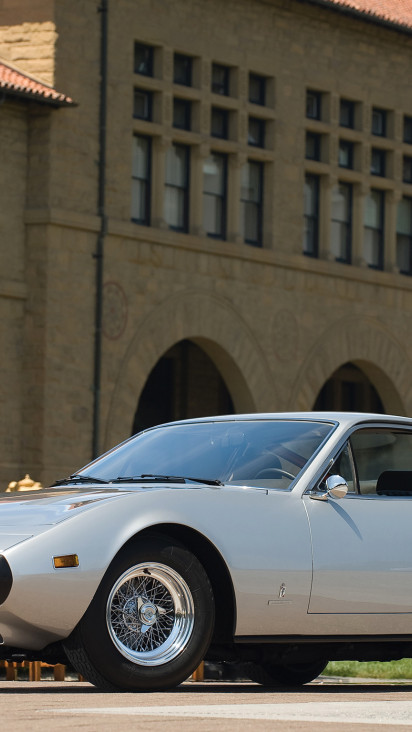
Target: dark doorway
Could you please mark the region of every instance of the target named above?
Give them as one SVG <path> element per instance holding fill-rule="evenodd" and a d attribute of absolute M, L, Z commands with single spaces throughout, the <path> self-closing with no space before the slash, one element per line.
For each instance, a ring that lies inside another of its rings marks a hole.
<path fill-rule="evenodd" d="M 151 371 L 140 397 L 132 429 L 133 434 L 154 425 L 179 419 L 203 416 L 234 413 L 234 406 L 228 390 L 217 368 L 204 350 L 189 340 L 182 340 L 166 352 Z"/>
<path fill-rule="evenodd" d="M 378 393 L 365 374 L 360 368 L 351 363 L 346 363 L 335 372 L 325 384 L 319 393 L 313 408 L 316 411 L 327 411 L 331 410 L 340 411 L 353 411 L 364 412 L 385 413 L 383 405 Z"/>

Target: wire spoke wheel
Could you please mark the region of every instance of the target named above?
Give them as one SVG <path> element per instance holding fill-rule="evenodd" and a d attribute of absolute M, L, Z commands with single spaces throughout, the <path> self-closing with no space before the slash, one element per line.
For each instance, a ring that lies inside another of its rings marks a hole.
<path fill-rule="evenodd" d="M 188 586 L 182 577 L 171 567 L 160 563 L 148 562 L 132 566 L 116 581 L 108 597 L 106 609 L 106 620 L 109 633 L 114 645 L 123 656 L 135 664 L 143 666 L 157 666 L 171 661 L 181 654 L 186 647 L 192 634 L 194 623 L 194 602 Z"/>

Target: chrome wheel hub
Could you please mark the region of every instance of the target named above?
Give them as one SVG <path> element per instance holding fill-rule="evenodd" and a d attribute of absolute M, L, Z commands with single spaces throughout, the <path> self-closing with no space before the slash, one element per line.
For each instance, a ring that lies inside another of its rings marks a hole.
<path fill-rule="evenodd" d="M 184 579 L 174 570 L 166 565 L 155 563 L 141 563 L 127 570 L 117 581 L 110 592 L 106 609 L 106 620 L 109 633 L 116 648 L 122 655 L 138 665 L 155 666 L 169 662 L 178 656 L 187 645 L 192 634 L 194 623 L 194 605 L 191 593 Z"/>

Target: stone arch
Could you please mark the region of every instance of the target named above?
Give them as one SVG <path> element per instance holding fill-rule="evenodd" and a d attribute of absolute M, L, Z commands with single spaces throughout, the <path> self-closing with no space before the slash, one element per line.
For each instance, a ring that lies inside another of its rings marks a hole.
<path fill-rule="evenodd" d="M 196 291 L 186 291 L 168 298 L 150 313 L 141 323 L 137 329 L 123 360 L 109 409 L 105 433 L 105 450 L 129 435 L 138 399 L 149 375 L 154 366 L 167 350 L 181 340 L 188 339 L 200 346 L 212 360 L 220 372 L 230 393 L 236 413 L 253 412 L 267 409 L 269 404 L 277 404 L 273 377 L 261 348 L 249 327 L 227 300 Z"/>
<path fill-rule="evenodd" d="M 330 327 L 317 341 L 308 354 L 300 370 L 291 398 L 291 408 L 304 411 L 311 410 L 321 388 L 336 370 L 348 361 L 357 365 L 365 374 L 377 391 L 387 413 L 403 415 L 407 413 L 406 405 L 410 387 L 411 362 L 402 347 L 389 331 L 372 318 L 357 319 L 351 318 L 343 318 Z"/>

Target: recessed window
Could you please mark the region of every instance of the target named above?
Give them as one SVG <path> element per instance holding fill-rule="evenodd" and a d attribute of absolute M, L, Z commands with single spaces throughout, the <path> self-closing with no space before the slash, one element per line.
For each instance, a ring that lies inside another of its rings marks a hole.
<path fill-rule="evenodd" d="M 228 110 L 223 109 L 219 107 L 212 107 L 211 112 L 211 136 L 224 139 L 228 139 L 229 115 Z"/>
<path fill-rule="evenodd" d="M 319 176 L 308 174 L 305 176 L 304 195 L 304 232 L 303 253 L 309 256 L 318 257 L 319 216 L 319 191 L 320 189 Z"/>
<path fill-rule="evenodd" d="M 263 197 L 263 164 L 255 161 L 249 161 L 243 166 L 241 176 L 241 234 L 245 243 L 258 247 L 262 246 L 262 219 Z"/>
<path fill-rule="evenodd" d="M 387 118 L 387 114 L 386 110 L 381 109 L 373 107 L 372 112 L 372 134 L 383 137 L 386 136 Z"/>
<path fill-rule="evenodd" d="M 212 153 L 205 161 L 203 168 L 203 227 L 207 235 L 214 238 L 226 239 L 226 216 L 227 194 L 226 186 L 227 170 L 227 155 L 216 153 Z"/>
<path fill-rule="evenodd" d="M 319 120 L 321 119 L 322 111 L 321 105 L 322 99 L 322 94 L 319 92 L 311 90 L 308 90 L 306 94 L 306 117 L 312 119 Z"/>
<path fill-rule="evenodd" d="M 263 148 L 265 143 L 265 121 L 259 118 L 249 117 L 248 128 L 248 144 L 252 146 L 259 147 Z"/>
<path fill-rule="evenodd" d="M 212 79 L 211 88 L 213 93 L 218 94 L 225 96 L 229 96 L 230 67 L 214 63 L 212 65 Z"/>
<path fill-rule="evenodd" d="M 383 269 L 384 226 L 384 211 L 385 197 L 383 191 L 375 190 L 371 190 L 365 200 L 364 223 L 364 258 L 369 267 L 376 269 Z"/>
<path fill-rule="evenodd" d="M 183 85 L 188 86 L 192 86 L 192 64 L 193 60 L 192 57 L 177 53 L 175 53 L 174 56 L 174 78 L 173 76 L 174 83 Z"/>
<path fill-rule="evenodd" d="M 404 197 L 399 201 L 397 215 L 397 265 L 402 274 L 412 275 L 412 198 Z"/>
<path fill-rule="evenodd" d="M 371 170 L 370 168 L 371 175 L 381 176 L 385 176 L 386 168 L 386 151 L 382 150 L 378 148 L 372 148 L 371 153 Z"/>
<path fill-rule="evenodd" d="M 146 76 L 153 76 L 153 66 L 154 50 L 153 46 L 148 45 L 136 42 L 134 46 L 134 72 Z"/>
<path fill-rule="evenodd" d="M 346 99 L 340 99 L 340 109 L 339 122 L 340 126 L 348 128 L 354 128 L 354 124 L 355 106 L 354 102 Z"/>
<path fill-rule="evenodd" d="M 412 117 L 410 116 L 404 116 L 404 121 L 403 140 L 405 143 L 412 144 Z"/>
<path fill-rule="evenodd" d="M 152 120 L 152 92 L 136 88 L 134 89 L 133 106 L 133 114 L 134 118 L 150 121 Z"/>
<path fill-rule="evenodd" d="M 173 103 L 173 126 L 178 129 L 191 130 L 191 103 L 189 100 L 185 100 L 178 98 L 174 98 Z"/>
<path fill-rule="evenodd" d="M 353 143 L 349 141 L 340 139 L 339 141 L 338 162 L 340 167 L 351 169 L 353 168 Z"/>
<path fill-rule="evenodd" d="M 150 197 L 151 175 L 151 138 L 139 135 L 133 136 L 132 159 L 132 194 L 131 217 L 134 222 L 146 225 L 150 225 Z"/>
<path fill-rule="evenodd" d="M 321 161 L 321 143 L 322 137 L 320 134 L 307 131 L 306 134 L 305 157 L 310 160 Z"/>
<path fill-rule="evenodd" d="M 167 150 L 166 159 L 165 190 L 164 201 L 164 220 L 172 230 L 185 232 L 188 230 L 189 192 L 189 166 L 190 150 L 189 146 L 178 144 L 174 144 Z"/>
<path fill-rule="evenodd" d="M 403 182 L 410 183 L 412 183 L 412 157 L 408 156 L 404 156 L 403 159 Z"/>
<path fill-rule="evenodd" d="M 332 215 L 331 220 L 331 251 L 336 260 L 345 263 L 350 263 L 351 259 L 352 219 L 352 185 L 345 183 L 338 183 L 332 190 L 331 211 Z"/>
<path fill-rule="evenodd" d="M 249 102 L 260 105 L 266 105 L 266 77 L 252 73 L 249 73 Z"/>

